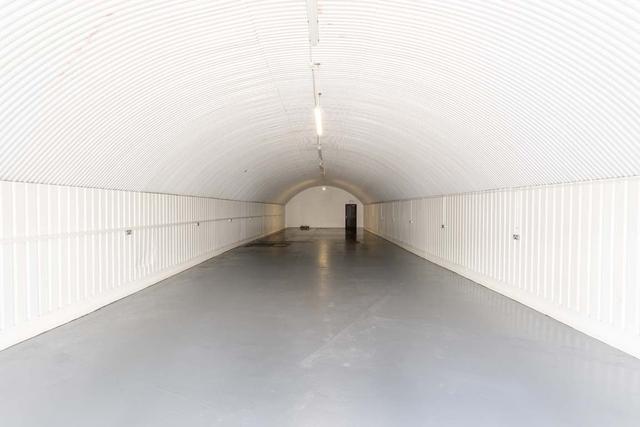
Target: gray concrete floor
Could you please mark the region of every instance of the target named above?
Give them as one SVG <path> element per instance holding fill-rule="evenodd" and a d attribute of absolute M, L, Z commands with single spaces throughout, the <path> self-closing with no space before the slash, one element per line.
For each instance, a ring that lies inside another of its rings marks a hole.
<path fill-rule="evenodd" d="M 359 244 L 345 240 L 343 230 L 285 231 L 269 238 L 293 242 L 287 247 L 244 247 L 233 250 L 89 315 L 0 353 L 0 422 L 4 426 L 378 426 L 640 426 L 640 361 L 367 233 L 358 235 Z"/>

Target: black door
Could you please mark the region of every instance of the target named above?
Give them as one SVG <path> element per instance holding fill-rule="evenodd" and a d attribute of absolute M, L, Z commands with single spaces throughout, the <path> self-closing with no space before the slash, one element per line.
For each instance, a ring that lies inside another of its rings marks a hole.
<path fill-rule="evenodd" d="M 347 231 L 351 231 L 355 232 L 357 229 L 357 204 L 345 204 L 345 228 Z"/>

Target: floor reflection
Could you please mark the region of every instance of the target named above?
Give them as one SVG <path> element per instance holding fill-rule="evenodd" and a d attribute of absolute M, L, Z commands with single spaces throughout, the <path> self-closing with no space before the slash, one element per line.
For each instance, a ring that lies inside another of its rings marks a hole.
<path fill-rule="evenodd" d="M 344 425 L 389 426 L 637 426 L 640 418 L 640 361 L 520 304 L 431 263 L 367 232 L 347 233 L 342 229 L 285 230 L 264 240 L 281 245 L 258 244 L 232 250 L 100 310 L 0 353 L 0 410 L 2 426 L 83 425 L 118 425 L 146 425 L 213 425 L 334 426 Z"/>

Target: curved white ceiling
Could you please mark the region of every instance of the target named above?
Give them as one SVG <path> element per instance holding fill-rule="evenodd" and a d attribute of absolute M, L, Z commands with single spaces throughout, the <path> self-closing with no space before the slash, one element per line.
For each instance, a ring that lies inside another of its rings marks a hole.
<path fill-rule="evenodd" d="M 347 189 L 366 202 L 486 189 L 640 174 L 640 3 L 627 1 L 399 0 L 319 0 L 320 44 L 312 49 L 313 62 L 320 62 L 319 84 L 325 131 L 322 141 L 327 177 L 321 181 L 315 142 L 306 4 L 304 0 L 155 1 L 149 0 L 36 2 L 31 0 L 0 3 L 0 179 L 210 196 L 249 200 L 285 201 L 299 190 L 324 182 Z"/>

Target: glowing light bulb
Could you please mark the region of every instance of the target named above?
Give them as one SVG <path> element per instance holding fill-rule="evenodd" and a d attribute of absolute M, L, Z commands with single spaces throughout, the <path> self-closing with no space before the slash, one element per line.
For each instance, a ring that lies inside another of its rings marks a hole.
<path fill-rule="evenodd" d="M 323 132 L 322 121 L 322 111 L 319 105 L 314 108 L 314 115 L 316 128 L 316 132 L 318 136 L 322 136 Z"/>

